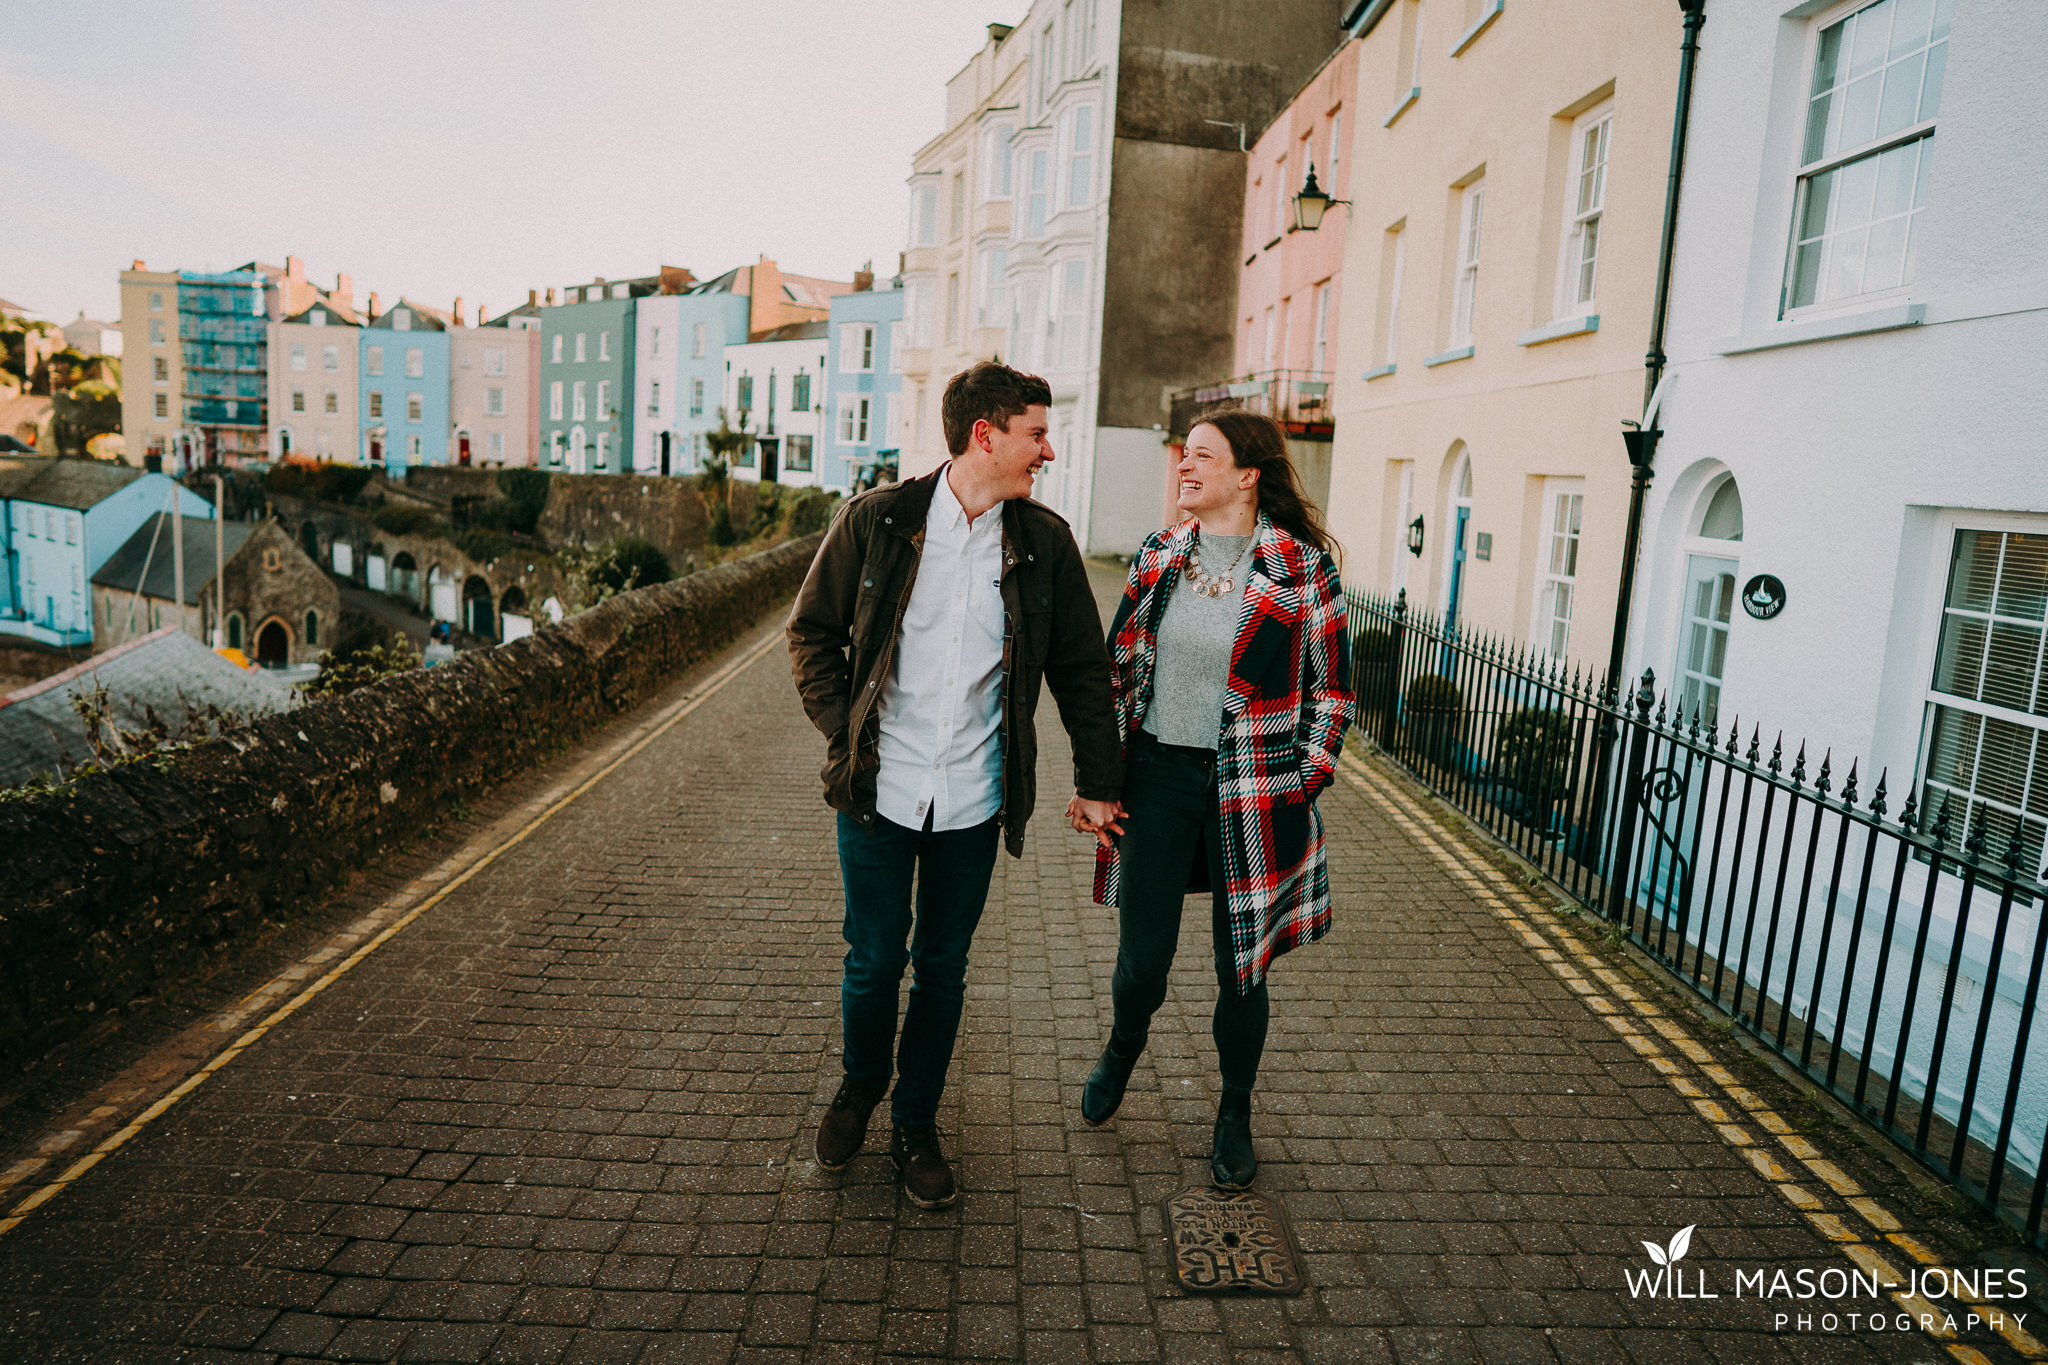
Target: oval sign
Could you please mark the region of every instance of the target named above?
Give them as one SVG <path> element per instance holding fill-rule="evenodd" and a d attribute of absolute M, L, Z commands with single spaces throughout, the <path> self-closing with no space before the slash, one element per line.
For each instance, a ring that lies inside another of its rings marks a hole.
<path fill-rule="evenodd" d="M 1783 610 L 1787 599 L 1786 587 L 1778 577 L 1768 574 L 1760 574 L 1751 578 L 1745 586 L 1741 599 L 1744 610 L 1754 619 L 1771 620 Z"/>

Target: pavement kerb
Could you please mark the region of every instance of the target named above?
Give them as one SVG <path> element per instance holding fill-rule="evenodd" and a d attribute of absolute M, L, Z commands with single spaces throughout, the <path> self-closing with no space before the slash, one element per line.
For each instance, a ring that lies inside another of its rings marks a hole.
<path fill-rule="evenodd" d="M 1819 1151 L 1811 1141 L 1747 1087 L 1683 1026 L 1586 945 L 1579 930 L 1504 872 L 1466 836 L 1439 823 L 1404 777 L 1397 778 L 1384 762 L 1369 764 L 1348 752 L 1340 760 L 1340 773 L 1481 905 L 1493 911 L 1560 980 L 1707 1121 L 1724 1143 L 1743 1157 L 1772 1190 L 1849 1259 L 1887 1285 L 1905 1278 L 1879 1247 L 1900 1251 L 1922 1265 L 1941 1265 L 1937 1252 L 1905 1230 L 1903 1222 Z M 1982 1352 L 1958 1342 L 1940 1320 L 1951 1315 L 1923 1299 L 1900 1292 L 1890 1296 L 1965 1365 L 1988 1362 Z M 2048 1361 L 2048 1347 L 2014 1323 L 2005 1308 L 1958 1295 L 1973 1307 L 1999 1309 L 1998 1334 L 2024 1358 Z M 1835 1212 L 1827 1198 L 1800 1181 L 1809 1176 L 1834 1196 Z M 1770 1136 L 1761 1142 L 1751 1126 Z"/>
<path fill-rule="evenodd" d="M 44 1182 L 0 1216 L 0 1238 L 19 1227 L 33 1212 L 63 1192 L 208 1079 L 378 949 L 701 706 L 784 638 L 778 619 L 755 639 L 738 642 L 723 664 L 674 703 L 615 739 L 599 753 L 600 766 L 581 779 L 558 785 L 497 822 L 371 912 L 331 937 L 327 944 L 288 967 L 203 1025 L 226 1034 L 258 1010 L 289 993 L 289 999 L 53 1178 Z M 0 1172 L 0 1193 L 28 1182 L 45 1161 L 31 1157 Z M 344 959 L 294 994 L 291 989 L 346 948 L 353 948 Z M 71 1128 L 39 1144 L 46 1153 L 60 1150 L 82 1131 Z"/>

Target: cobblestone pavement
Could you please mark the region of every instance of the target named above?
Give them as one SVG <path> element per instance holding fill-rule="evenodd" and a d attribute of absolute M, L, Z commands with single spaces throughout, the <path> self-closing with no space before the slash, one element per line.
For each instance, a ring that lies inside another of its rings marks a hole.
<path fill-rule="evenodd" d="M 1215 1093 L 1205 915 L 1191 915 L 1173 987 L 1117 1122 L 1097 1132 L 1078 1120 L 1078 1090 L 1106 1029 L 1115 921 L 1088 901 L 1089 846 L 1058 822 L 1067 753 L 1050 705 L 1043 709 L 1043 805 L 1023 860 L 1002 859 L 973 955 L 966 1020 L 940 1123 L 965 1185 L 956 1209 L 923 1214 L 899 1196 L 880 1136 L 840 1178 L 815 1168 L 810 1135 L 836 1083 L 840 900 L 829 813 L 817 795 L 822 744 L 801 717 L 781 649 L 773 647 L 497 859 L 431 906 L 0 1237 L 0 1359 L 19 1361 L 851 1362 L 911 1356 L 1066 1361 L 1566 1361 L 2017 1360 L 2013 1346 L 1987 1332 L 1820 1330 L 1820 1313 L 1907 1312 L 1893 1301 L 1735 1300 L 1737 1271 L 1973 1262 L 1947 1245 L 1897 1171 L 1795 1109 L 1699 1019 L 1502 872 L 1385 768 L 1353 764 L 1325 797 L 1338 925 L 1330 940 L 1282 959 L 1273 977 L 1273 1031 L 1253 1116 L 1264 1189 L 1284 1204 L 1312 1287 L 1298 1299 L 1218 1300 L 1181 1296 L 1169 1273 L 1160 1202 L 1204 1177 Z M 1623 1273 L 1655 1271 L 1643 1245 L 1698 1226 L 1682 1268 L 1721 1299 L 1632 1298 Z M 509 800 L 472 821 L 470 857 L 531 817 Z M 517 788 L 521 799 L 578 775 L 574 756 Z M 13 1209 L 55 1166 L 0 1199 Z"/>

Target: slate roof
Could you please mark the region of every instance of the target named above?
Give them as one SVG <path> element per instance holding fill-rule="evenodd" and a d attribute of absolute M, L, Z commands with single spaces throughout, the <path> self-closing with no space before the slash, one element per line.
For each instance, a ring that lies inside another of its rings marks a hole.
<path fill-rule="evenodd" d="M 392 323 L 393 314 L 401 307 L 410 310 L 413 315 L 411 330 L 427 332 L 438 332 L 447 330 L 451 320 L 449 314 L 442 310 L 403 298 L 366 324 L 372 329 L 397 330 Z"/>
<path fill-rule="evenodd" d="M 823 321 L 808 321 L 787 324 L 750 335 L 749 342 L 760 342 L 821 339 L 827 336 L 828 324 Z"/>
<path fill-rule="evenodd" d="M 175 728 L 186 718 L 187 703 L 202 709 L 209 704 L 240 714 L 262 714 L 291 708 L 290 687 L 259 669 L 243 670 L 171 625 L 129 644 L 112 649 L 56 676 L 0 698 L 0 785 L 17 785 L 38 774 L 55 772 L 60 758 L 81 763 L 91 758 L 84 724 L 70 705 L 72 697 L 106 686 L 114 722 L 126 729 L 145 727 L 147 707 Z"/>
<path fill-rule="evenodd" d="M 86 511 L 146 475 L 144 470 L 118 463 L 88 459 L 15 457 L 0 459 L 0 497 Z"/>
<path fill-rule="evenodd" d="M 144 596 L 171 601 L 175 592 L 175 561 L 170 529 L 166 523 L 159 536 L 159 524 L 171 521 L 165 513 L 158 513 L 146 520 L 91 578 L 94 585 L 133 594 L 140 584 Z M 202 588 L 214 580 L 216 523 L 210 519 L 183 518 L 186 604 L 198 605 Z M 222 528 L 224 559 L 232 560 L 258 527 L 254 523 L 226 521 Z M 143 576 L 145 563 L 148 567 L 147 580 Z"/>
<path fill-rule="evenodd" d="M 331 322 L 342 325 L 363 326 L 363 319 L 352 310 L 344 308 L 324 294 L 320 299 L 299 313 L 282 319 L 285 323 L 306 324 L 316 312 L 327 312 Z"/>

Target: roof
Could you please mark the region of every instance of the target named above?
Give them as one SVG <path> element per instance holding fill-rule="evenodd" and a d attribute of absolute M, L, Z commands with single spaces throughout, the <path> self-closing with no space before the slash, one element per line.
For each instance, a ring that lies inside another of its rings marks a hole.
<path fill-rule="evenodd" d="M 146 520 L 126 542 L 107 559 L 91 579 L 95 585 L 131 594 L 139 588 L 145 596 L 167 601 L 175 596 L 175 555 L 169 529 L 159 527 L 170 519 L 161 511 Z M 213 581 L 216 523 L 212 519 L 182 518 L 185 566 L 185 603 L 197 606 L 202 588 Z M 223 557 L 233 559 L 257 528 L 255 524 L 240 522 L 221 523 Z"/>
<path fill-rule="evenodd" d="M 81 310 L 80 316 L 71 323 L 67 324 L 67 328 L 83 325 L 105 330 L 117 330 L 116 324 L 109 323 L 104 321 L 84 316 Z"/>
<path fill-rule="evenodd" d="M 36 775 L 55 772 L 60 761 L 81 762 L 92 759 L 84 723 L 73 708 L 72 699 L 105 686 L 114 723 L 131 730 L 146 727 L 148 710 L 176 729 L 186 718 L 188 705 L 201 711 L 209 704 L 237 714 L 252 715 L 288 710 L 293 703 L 289 687 L 261 670 L 243 670 L 171 625 L 140 639 L 93 657 L 84 663 L 0 698 L 0 785 L 17 785 Z"/>
<path fill-rule="evenodd" d="M 147 474 L 145 470 L 117 463 L 90 459 L 14 457 L 0 460 L 0 496 L 85 512 Z"/>
<path fill-rule="evenodd" d="M 326 312 L 331 322 L 354 326 L 363 326 L 363 318 L 354 311 L 338 304 L 329 296 L 323 294 L 316 302 L 300 312 L 282 319 L 284 323 L 307 324 L 316 312 Z"/>
<path fill-rule="evenodd" d="M 401 298 L 397 303 L 369 322 L 367 326 L 377 329 L 396 330 L 391 320 L 400 307 L 409 310 L 414 316 L 410 330 L 435 332 L 447 330 L 451 316 L 444 311 Z"/>
<path fill-rule="evenodd" d="M 787 324 L 750 335 L 748 339 L 749 343 L 820 339 L 828 335 L 828 323 L 821 321 L 806 321 Z"/>
<path fill-rule="evenodd" d="M 32 310 L 4 298 L 0 298 L 0 315 L 15 316 L 30 318 L 35 318 L 41 316 Z"/>
<path fill-rule="evenodd" d="M 509 327 L 509 319 L 516 317 L 540 317 L 542 310 L 541 305 L 534 303 L 527 303 L 508 310 L 487 321 L 481 321 L 477 324 L 482 327 Z"/>

